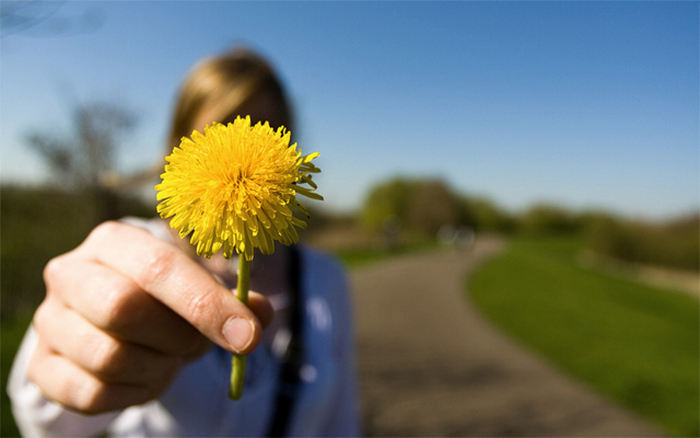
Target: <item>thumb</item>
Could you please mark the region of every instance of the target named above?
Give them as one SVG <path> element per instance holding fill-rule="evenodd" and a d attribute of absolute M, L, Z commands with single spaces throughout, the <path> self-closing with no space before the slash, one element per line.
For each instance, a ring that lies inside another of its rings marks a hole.
<path fill-rule="evenodd" d="M 96 228 L 85 242 L 87 249 L 98 262 L 108 265 L 130 278 L 146 292 L 170 308 L 212 341 L 228 351 L 240 354 L 248 354 L 258 346 L 262 336 L 262 324 L 254 312 L 235 297 L 232 292 L 220 284 L 202 267 L 175 246 L 157 238 L 145 231 L 122 223 L 108 222 Z M 253 308 L 261 309 L 266 306 L 260 302 L 265 299 L 255 294 L 251 302 Z"/>

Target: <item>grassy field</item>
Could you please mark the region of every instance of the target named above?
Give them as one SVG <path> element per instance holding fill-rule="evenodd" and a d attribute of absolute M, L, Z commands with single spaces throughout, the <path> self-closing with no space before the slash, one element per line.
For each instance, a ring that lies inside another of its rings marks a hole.
<path fill-rule="evenodd" d="M 491 320 L 560 368 L 624 405 L 680 436 L 699 436 L 699 425 L 700 351 L 699 339 L 700 309 L 697 299 L 666 290 L 654 288 L 579 267 L 575 258 L 579 246 L 573 239 L 516 239 L 507 253 L 485 266 L 471 278 L 469 289 L 476 304 Z"/>

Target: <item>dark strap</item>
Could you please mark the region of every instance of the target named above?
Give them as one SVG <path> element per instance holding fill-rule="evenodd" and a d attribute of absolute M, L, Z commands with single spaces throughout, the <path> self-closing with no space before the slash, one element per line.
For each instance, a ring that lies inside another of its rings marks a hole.
<path fill-rule="evenodd" d="M 292 245 L 289 252 L 290 258 L 288 275 L 290 291 L 290 326 L 291 338 L 280 368 L 280 374 L 273 418 L 268 435 L 270 437 L 282 437 L 286 435 L 294 405 L 300 385 L 300 370 L 304 356 L 303 345 L 303 300 L 301 294 L 301 256 L 297 247 Z"/>

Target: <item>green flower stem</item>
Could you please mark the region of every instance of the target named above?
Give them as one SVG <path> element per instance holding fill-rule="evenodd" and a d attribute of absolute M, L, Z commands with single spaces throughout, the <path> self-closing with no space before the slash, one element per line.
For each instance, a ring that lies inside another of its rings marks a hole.
<path fill-rule="evenodd" d="M 229 392 L 229 396 L 232 400 L 236 400 L 240 399 L 242 395 L 246 364 L 247 355 L 242 355 L 234 354 L 232 361 L 231 384 Z M 250 261 L 246 260 L 245 255 L 240 253 L 239 260 L 237 287 L 236 296 L 243 304 L 248 305 L 248 295 L 250 280 Z"/>

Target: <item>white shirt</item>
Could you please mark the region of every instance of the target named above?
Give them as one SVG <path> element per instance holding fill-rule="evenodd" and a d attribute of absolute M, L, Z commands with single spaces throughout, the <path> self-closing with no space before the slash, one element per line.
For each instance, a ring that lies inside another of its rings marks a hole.
<path fill-rule="evenodd" d="M 279 364 L 271 347 L 263 343 L 249 355 L 242 398 L 236 402 L 228 398 L 231 364 L 231 354 L 217 347 L 201 358 L 182 369 L 167 391 L 158 399 L 143 405 L 133 406 L 122 411 L 94 416 L 86 416 L 67 410 L 43 397 L 38 387 L 26 378 L 27 363 L 37 343 L 36 333 L 31 327 L 25 336 L 10 373 L 8 389 L 16 422 L 24 437 L 68 437 L 91 436 L 107 431 L 112 436 L 122 437 L 237 436 L 265 436 L 271 423 L 278 386 Z M 301 299 L 303 303 L 305 359 L 300 371 L 301 382 L 290 420 L 288 432 L 289 436 L 360 436 L 360 428 L 351 301 L 344 272 L 331 258 L 307 248 L 301 248 L 302 271 L 301 282 Z M 148 229 L 153 223 L 132 218 L 125 222 Z M 153 234 L 162 237 L 157 229 L 152 229 Z"/>

